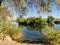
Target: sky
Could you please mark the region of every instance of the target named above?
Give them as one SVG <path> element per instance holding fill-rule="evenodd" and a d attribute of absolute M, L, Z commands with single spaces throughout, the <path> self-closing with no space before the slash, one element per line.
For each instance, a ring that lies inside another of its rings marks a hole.
<path fill-rule="evenodd" d="M 60 9 L 58 9 L 57 10 L 56 5 L 51 6 L 52 8 L 52 12 L 46 13 L 43 12 L 43 13 L 38 14 L 35 8 L 33 6 L 33 9 L 29 9 L 29 12 L 28 10 L 26 17 L 25 15 L 26 18 L 31 17 L 35 17 L 42 16 L 43 18 L 47 18 L 49 16 L 53 16 L 55 18 L 60 18 Z M 17 18 L 19 13 L 14 10 L 13 3 L 12 2 L 8 3 L 10 2 L 4 2 L 3 1 L 2 6 L 7 6 L 10 13 L 10 14 L 14 15 L 14 18 Z M 12 9 L 12 7 L 13 7 L 13 8 Z"/>
<path fill-rule="evenodd" d="M 47 18 L 48 16 L 52 16 L 56 18 L 60 18 L 60 9 L 57 9 L 55 4 L 54 6 L 53 4 L 52 8 L 52 12 L 47 13 L 41 12 L 43 13 L 38 14 L 35 9 L 29 11 L 28 14 L 29 16 L 26 17 L 34 16 L 38 17 L 39 15 L 43 17 L 43 18 Z"/>

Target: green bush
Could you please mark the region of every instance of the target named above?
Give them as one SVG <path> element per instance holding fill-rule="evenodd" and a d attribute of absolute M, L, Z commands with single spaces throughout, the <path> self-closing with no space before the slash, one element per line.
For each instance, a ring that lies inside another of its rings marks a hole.
<path fill-rule="evenodd" d="M 1 39 L 8 35 L 11 36 L 12 39 L 18 39 L 22 37 L 22 32 L 19 28 L 12 24 L 8 23 L 2 23 L 0 26 L 0 39 Z"/>
<path fill-rule="evenodd" d="M 60 41 L 60 30 L 54 30 L 50 27 L 47 28 L 47 29 L 43 31 L 43 37 L 48 44 L 53 45 L 57 45 Z"/>
<path fill-rule="evenodd" d="M 9 24 L 5 22 L 0 22 L 0 39 L 2 39 L 7 35 L 7 31 L 6 27 L 9 27 L 7 25 Z"/>

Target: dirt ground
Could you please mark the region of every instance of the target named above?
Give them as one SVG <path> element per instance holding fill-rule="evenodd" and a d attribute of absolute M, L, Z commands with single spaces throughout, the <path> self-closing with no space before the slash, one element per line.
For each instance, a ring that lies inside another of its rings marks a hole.
<path fill-rule="evenodd" d="M 20 43 L 13 41 L 8 41 L 0 40 L 0 45 L 45 45 L 43 44 L 34 44 L 28 43 L 30 44 L 26 43 Z"/>

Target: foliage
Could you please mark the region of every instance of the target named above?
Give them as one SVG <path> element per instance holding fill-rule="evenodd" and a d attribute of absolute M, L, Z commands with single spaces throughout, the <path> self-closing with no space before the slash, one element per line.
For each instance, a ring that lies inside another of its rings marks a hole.
<path fill-rule="evenodd" d="M 3 30 L 1 27 L 0 29 L 0 39 L 3 39 L 7 34 L 6 35 L 6 30 Z"/>
<path fill-rule="evenodd" d="M 26 25 L 27 29 L 31 31 L 41 31 L 45 29 L 45 26 L 35 25 L 37 26 L 31 25 Z"/>
<path fill-rule="evenodd" d="M 17 29 L 19 28 L 13 25 L 11 25 L 10 27 L 9 25 L 8 33 L 12 38 L 13 39 L 17 39 L 22 38 L 22 31 L 19 29 Z"/>
<path fill-rule="evenodd" d="M 11 36 L 11 38 L 15 40 L 16 39 L 22 38 L 22 32 L 19 28 L 12 24 L 5 22 L 7 23 L 2 23 L 0 26 L 0 36 L 1 34 L 0 38 L 3 38 L 7 35 Z"/>
<path fill-rule="evenodd" d="M 31 8 L 35 7 L 36 11 L 39 13 L 44 11 L 47 12 L 45 11 L 50 12 L 51 11 L 51 7 L 53 4 L 53 2 L 55 6 L 55 4 L 59 7 L 60 7 L 59 3 L 60 5 L 60 1 L 58 0 L 0 0 L 0 7 L 3 1 L 3 3 L 6 2 L 4 3 L 9 2 L 7 3 L 12 5 L 9 5 L 8 9 L 10 7 L 16 11 L 17 13 L 18 11 L 19 15 L 23 15 L 21 16 L 26 15 L 26 12 Z M 6 5 L 4 8 L 7 7 Z M 4 11 L 6 12 L 5 9 Z M 14 7 L 15 8 L 13 8 L 13 7 Z M 3 12 L 3 14 L 4 14 L 4 13 Z M 6 16 L 7 16 L 7 15 L 6 14 Z"/>
<path fill-rule="evenodd" d="M 53 24 L 54 22 L 54 17 L 52 16 L 48 16 L 47 21 L 48 24 Z"/>
<path fill-rule="evenodd" d="M 27 18 L 26 21 L 27 24 L 33 24 L 34 23 L 34 19 L 36 18 L 31 17 L 29 18 Z"/>
<path fill-rule="evenodd" d="M 50 4 L 55 2 L 59 7 L 60 1 L 58 0 L 13 0 L 14 3 L 16 7 L 22 6 L 21 7 L 24 5 L 24 7 L 26 3 L 27 6 L 33 6 L 34 5 L 36 7 L 40 7 L 40 6 L 44 8 L 46 8 L 48 9 L 49 8 L 49 5 L 52 5 Z M 0 4 L 1 4 L 3 0 L 0 0 Z M 7 1 L 12 1 L 10 0 L 4 0 Z M 46 2 L 45 3 L 45 1 L 46 1 Z M 48 7 L 48 8 L 47 8 L 47 7 Z"/>
<path fill-rule="evenodd" d="M 15 7 L 14 8 L 17 12 L 18 10 L 20 14 L 18 15 L 22 14 L 22 15 L 26 13 L 28 9 L 29 11 L 29 8 L 33 8 L 33 5 L 37 10 L 39 12 L 46 11 L 50 12 L 51 11 L 51 7 L 53 4 L 54 2 L 54 6 L 56 3 L 57 7 L 60 7 L 59 3 L 60 5 L 60 0 L 0 0 L 0 6 L 3 1 L 6 2 L 10 3 L 11 4 L 13 3 L 12 7 L 11 8 Z M 12 1 L 12 2 L 11 3 L 11 1 Z M 11 6 L 11 5 L 10 5 L 10 6 Z"/>
<path fill-rule="evenodd" d="M 45 28 L 47 29 L 41 32 L 43 32 L 43 37 L 48 44 L 53 45 L 57 45 L 60 41 L 60 29 L 58 30 L 54 30 L 50 27 L 47 27 L 49 28 Z"/>
<path fill-rule="evenodd" d="M 26 20 L 22 17 L 18 17 L 16 21 L 19 23 L 20 21 L 20 23 L 24 23 L 25 21 Z"/>
<path fill-rule="evenodd" d="M 26 19 L 22 18 L 19 17 L 17 20 L 18 23 L 22 24 L 33 25 L 42 25 L 40 26 L 46 25 L 46 21 L 43 19 L 41 18 L 43 17 L 34 18 L 36 17 L 30 17 Z"/>
<path fill-rule="evenodd" d="M 6 21 L 8 16 L 10 16 L 10 15 L 6 7 L 1 7 L 0 5 L 0 21 Z"/>

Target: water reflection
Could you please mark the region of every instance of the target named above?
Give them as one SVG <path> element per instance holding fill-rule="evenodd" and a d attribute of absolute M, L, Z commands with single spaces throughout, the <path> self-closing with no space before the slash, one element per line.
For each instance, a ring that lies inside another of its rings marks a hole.
<path fill-rule="evenodd" d="M 25 40 L 32 41 L 41 41 L 39 42 L 43 41 L 40 39 L 42 39 L 42 35 L 41 31 L 44 30 L 45 30 L 46 26 L 42 26 L 38 25 L 35 26 L 31 25 L 18 25 L 18 27 L 21 31 L 23 36 L 22 39 L 23 40 L 27 41 Z M 53 24 L 55 25 L 50 25 L 50 27 L 54 29 L 55 31 L 55 29 L 59 29 L 60 28 L 60 24 Z"/>
<path fill-rule="evenodd" d="M 60 29 L 60 24 L 54 24 L 54 25 L 53 29 L 56 30 L 56 29 Z"/>
<path fill-rule="evenodd" d="M 40 38 L 40 34 L 39 31 L 30 31 L 26 28 L 23 29 L 24 36 L 24 40 L 32 40 Z"/>
<path fill-rule="evenodd" d="M 37 26 L 31 25 L 20 25 L 19 28 L 22 28 L 26 27 L 28 29 L 26 30 L 33 31 L 42 31 L 45 27 L 46 26 L 35 25 Z"/>
<path fill-rule="evenodd" d="M 54 23 L 52 24 L 48 24 L 49 27 L 54 27 Z"/>

